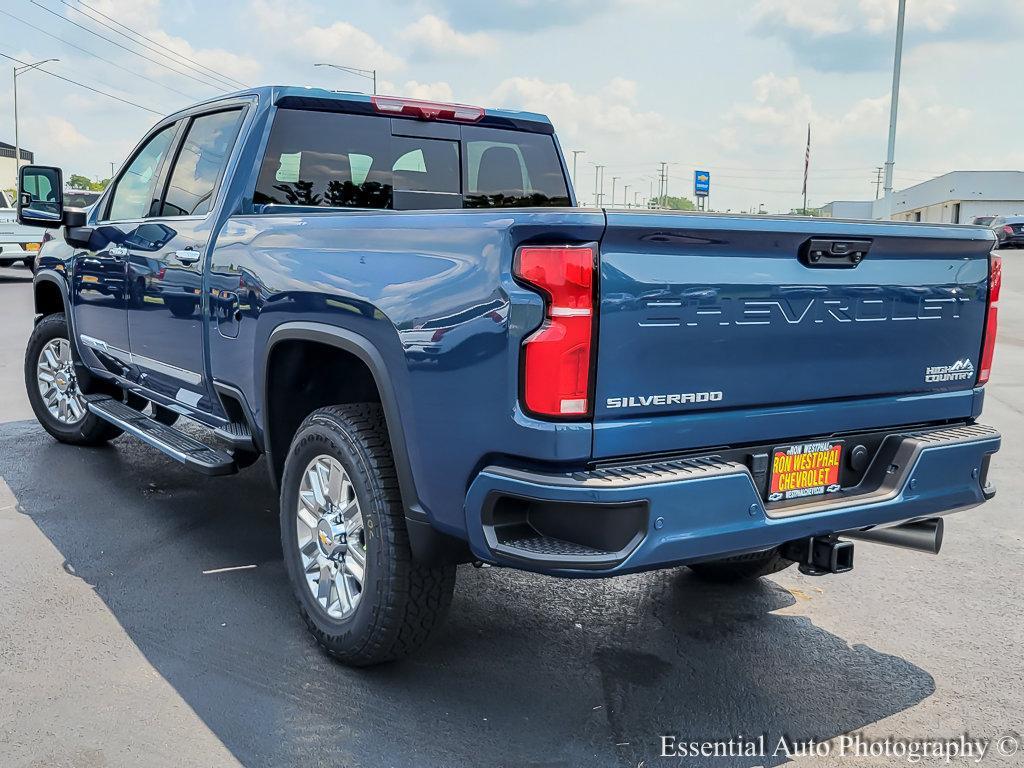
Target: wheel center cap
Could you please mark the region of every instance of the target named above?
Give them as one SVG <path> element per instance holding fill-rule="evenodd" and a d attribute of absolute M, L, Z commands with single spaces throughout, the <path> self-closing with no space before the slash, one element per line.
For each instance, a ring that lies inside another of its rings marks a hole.
<path fill-rule="evenodd" d="M 322 519 L 317 526 L 317 540 L 321 551 L 326 557 L 334 559 L 339 559 L 344 555 L 347 550 L 347 544 L 344 532 L 337 532 L 330 522 L 326 519 Z"/>
<path fill-rule="evenodd" d="M 65 393 L 71 385 L 70 377 L 65 372 L 61 371 L 56 374 L 54 381 L 55 385 L 61 393 Z"/>

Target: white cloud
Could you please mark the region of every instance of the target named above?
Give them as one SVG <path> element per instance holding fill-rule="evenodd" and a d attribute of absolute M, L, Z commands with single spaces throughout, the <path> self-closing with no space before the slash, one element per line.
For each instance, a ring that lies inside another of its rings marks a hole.
<path fill-rule="evenodd" d="M 264 0 L 258 0 L 250 7 L 257 24 L 266 37 L 268 44 L 279 53 L 311 63 L 324 62 L 339 62 L 349 66 L 388 71 L 401 68 L 404 64 L 400 58 L 392 54 L 372 36 L 349 22 L 337 21 L 323 27 L 312 22 L 308 15 L 289 6 L 272 5 Z"/>
<path fill-rule="evenodd" d="M 433 101 L 450 102 L 455 101 L 453 90 L 449 83 L 442 81 L 427 83 L 421 83 L 415 80 L 409 80 L 401 85 L 385 80 L 379 83 L 379 92 L 384 94 Z"/>
<path fill-rule="evenodd" d="M 598 91 L 591 93 L 579 93 L 568 82 L 552 82 L 534 78 L 515 77 L 504 80 L 488 97 L 487 103 L 512 108 L 543 113 L 550 117 L 563 137 L 575 140 L 585 137 L 589 139 L 611 138 L 617 140 L 626 139 L 639 143 L 651 135 L 663 134 L 667 127 L 667 120 L 655 111 L 640 111 L 635 108 L 636 84 L 623 78 L 614 78 Z"/>
<path fill-rule="evenodd" d="M 482 32 L 470 33 L 462 33 L 455 30 L 449 23 L 434 15 L 428 14 L 409 25 L 400 32 L 399 37 L 421 55 L 434 56 L 481 56 L 495 49 L 497 43 L 492 36 Z"/>

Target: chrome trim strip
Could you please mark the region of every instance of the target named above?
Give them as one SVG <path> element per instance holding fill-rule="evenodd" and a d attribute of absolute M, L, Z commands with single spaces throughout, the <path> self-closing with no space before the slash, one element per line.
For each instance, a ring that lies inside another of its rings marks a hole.
<path fill-rule="evenodd" d="M 177 367 L 145 356 L 132 354 L 132 362 L 138 365 L 149 369 L 172 377 L 190 384 L 196 386 L 202 383 L 203 378 L 201 374 Z"/>
<path fill-rule="evenodd" d="M 83 345 L 110 356 L 129 364 L 134 364 L 167 375 L 195 386 L 201 385 L 203 378 L 201 374 L 181 368 L 141 355 L 136 355 L 111 345 L 104 341 L 81 333 L 79 339 Z"/>

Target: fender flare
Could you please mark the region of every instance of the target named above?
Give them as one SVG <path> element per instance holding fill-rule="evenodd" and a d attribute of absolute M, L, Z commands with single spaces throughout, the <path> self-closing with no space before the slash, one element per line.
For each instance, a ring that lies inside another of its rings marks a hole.
<path fill-rule="evenodd" d="M 46 282 L 55 284 L 60 292 L 64 308 L 71 344 L 78 361 L 82 360 L 78 344 L 78 336 L 75 330 L 75 324 L 67 281 L 64 276 L 52 269 L 44 269 L 36 272 L 33 278 L 33 311 L 36 316 L 35 323 L 41 319 L 41 314 L 36 306 L 37 296 L 36 291 L 38 284 Z"/>
<path fill-rule="evenodd" d="M 383 357 L 372 342 L 364 336 L 339 327 L 317 322 L 295 321 L 282 323 L 271 332 L 256 374 L 257 385 L 261 387 L 259 400 L 262 410 L 262 427 L 267 460 L 276 487 L 277 482 L 270 430 L 269 410 L 267 406 L 267 394 L 269 387 L 269 373 L 268 364 L 274 347 L 281 342 L 291 340 L 312 341 L 332 346 L 354 355 L 362 361 L 369 369 L 381 398 L 398 479 L 407 518 L 426 521 L 427 515 L 420 503 L 411 468 L 404 428 L 395 393 Z"/>

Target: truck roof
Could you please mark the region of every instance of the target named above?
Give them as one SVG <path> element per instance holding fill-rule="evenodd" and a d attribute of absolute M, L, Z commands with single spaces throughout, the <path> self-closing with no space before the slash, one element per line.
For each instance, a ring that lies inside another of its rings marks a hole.
<path fill-rule="evenodd" d="M 280 85 L 262 85 L 224 94 L 196 103 L 177 112 L 185 112 L 200 106 L 247 96 L 256 96 L 262 104 L 278 104 L 283 101 L 295 103 L 305 102 L 312 105 L 318 102 L 332 102 L 339 105 L 349 104 L 356 108 L 371 109 L 373 96 L 361 92 L 334 90 L 308 86 Z M 480 122 L 486 125 L 512 127 L 522 130 L 531 130 L 547 133 L 553 133 L 552 123 L 547 116 L 539 113 L 502 109 L 483 108 L 484 118 Z M 388 98 L 406 98 L 401 96 L 389 96 Z"/>

